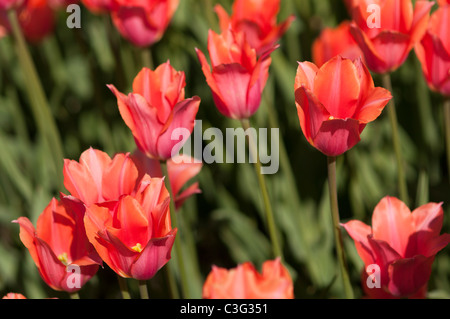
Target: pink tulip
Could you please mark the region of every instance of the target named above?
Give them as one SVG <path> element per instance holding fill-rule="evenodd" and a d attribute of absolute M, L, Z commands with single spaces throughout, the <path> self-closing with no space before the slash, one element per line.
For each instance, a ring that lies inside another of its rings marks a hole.
<path fill-rule="evenodd" d="M 450 241 L 450 234 L 440 234 L 443 223 L 443 214 L 442 203 L 429 203 L 416 209 L 412 213 L 403 202 L 393 197 L 385 197 L 377 205 L 372 216 L 372 228 L 358 220 L 350 221 L 342 225 L 354 241 L 358 253 L 366 267 L 370 265 L 377 265 L 380 270 L 380 288 L 369 288 L 363 280 L 363 288 L 369 297 L 379 298 L 414 297 L 414 298 L 425 297 L 427 284 L 432 270 L 432 264 L 437 253 L 448 245 Z M 368 278 L 369 274 L 364 272 L 363 278 Z"/>
<path fill-rule="evenodd" d="M 185 100 L 185 76 L 184 72 L 176 70 L 167 62 L 157 67 L 154 71 L 144 67 L 134 80 L 133 85 L 133 92 L 127 96 L 118 91 L 113 85 L 107 85 L 115 95 L 117 99 L 120 113 L 123 119 L 132 132 L 139 149 L 149 157 L 160 160 L 167 160 L 181 148 L 182 136 L 173 139 L 172 134 L 174 130 L 182 128 L 192 133 L 201 98 L 195 96 Z"/>
<path fill-rule="evenodd" d="M 236 33 L 228 30 L 219 35 L 209 29 L 208 40 L 208 48 L 212 69 L 209 65 L 204 54 L 200 50 L 196 49 L 197 55 L 207 82 L 212 92 L 213 98 L 217 108 L 223 115 L 235 119 L 245 119 L 250 117 L 256 112 L 260 105 L 261 98 L 268 76 L 268 71 L 271 61 L 269 54 L 272 50 L 267 51 L 263 56 L 258 59 L 256 52 L 245 39 L 244 33 Z"/>

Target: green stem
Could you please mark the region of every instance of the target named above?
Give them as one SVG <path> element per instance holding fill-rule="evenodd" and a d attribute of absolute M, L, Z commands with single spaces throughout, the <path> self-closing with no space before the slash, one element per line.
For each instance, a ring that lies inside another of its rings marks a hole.
<path fill-rule="evenodd" d="M 445 126 L 446 141 L 447 161 L 448 172 L 449 178 L 449 183 L 450 181 L 450 98 L 445 98 L 443 108 L 444 108 Z"/>
<path fill-rule="evenodd" d="M 291 192 L 291 198 L 293 202 L 293 206 L 295 211 L 300 211 L 301 207 L 301 204 L 299 196 L 300 193 L 298 189 L 294 174 L 283 138 L 280 136 L 279 143 L 279 151 L 280 163 L 282 171 L 284 171 L 284 178 L 288 184 L 288 188 Z M 309 244 L 308 246 L 305 236 L 306 232 L 307 231 L 303 229 L 308 226 L 303 220 L 303 214 L 298 214 L 299 226 L 300 227 L 299 236 L 301 240 L 302 249 L 305 253 L 305 261 L 308 265 L 309 268 L 313 267 L 311 262 Z M 278 116 L 273 104 L 269 99 L 266 92 L 263 96 L 265 100 L 267 108 L 269 125 L 271 128 L 275 128 L 279 129 L 280 127 Z"/>
<path fill-rule="evenodd" d="M 258 152 L 256 143 L 253 139 L 252 134 L 248 134 L 248 142 L 250 151 L 252 155 L 255 160 L 255 168 L 264 204 L 266 214 L 267 224 L 272 245 L 273 253 L 275 257 L 279 257 L 283 260 L 283 256 L 282 251 L 280 247 L 277 230 L 270 200 L 268 193 L 266 184 L 265 179 L 261 171 L 262 166 L 260 160 Z M 244 130 L 249 132 L 250 127 L 250 123 L 248 119 L 241 120 L 241 124 Z"/>
<path fill-rule="evenodd" d="M 175 239 L 174 246 L 177 259 L 181 282 L 182 293 L 184 298 L 190 299 L 190 295 L 188 281 L 187 277 L 185 264 L 180 239 L 180 230 L 178 230 L 178 233 Z M 161 166 L 162 172 L 165 177 L 165 184 L 168 191 L 170 195 L 170 211 L 172 227 L 177 229 L 178 223 L 178 218 L 175 206 L 175 198 L 171 186 L 166 161 L 161 161 Z"/>
<path fill-rule="evenodd" d="M 43 88 L 30 53 L 19 23 L 16 11 L 12 9 L 8 11 L 8 17 L 15 40 L 16 49 L 18 57 L 25 79 L 26 88 L 29 96 L 31 109 L 39 131 L 42 135 L 50 153 L 53 157 L 54 164 L 58 187 L 63 187 L 63 150 L 60 135 L 58 130 Z"/>
<path fill-rule="evenodd" d="M 153 70 L 154 66 L 153 64 L 153 60 L 151 50 L 150 48 L 144 47 L 146 48 L 141 48 L 139 49 L 141 54 L 141 67 L 145 67 Z"/>
<path fill-rule="evenodd" d="M 126 279 L 118 275 L 117 276 L 119 285 L 123 300 L 124 299 L 131 299 L 131 297 L 128 288 L 127 284 Z"/>
<path fill-rule="evenodd" d="M 345 293 L 347 299 L 353 299 L 354 297 L 344 253 L 344 249 L 342 235 L 340 228 L 340 219 L 339 214 L 337 193 L 336 178 L 336 157 L 327 157 L 328 167 L 328 179 L 331 209 L 335 241 L 337 256 L 343 281 Z"/>
<path fill-rule="evenodd" d="M 398 124 L 395 105 L 394 99 L 392 99 L 387 106 L 389 119 L 391 124 L 393 145 L 396 157 L 397 163 L 397 170 L 398 184 L 400 199 L 407 205 L 409 205 L 409 199 L 407 187 L 406 179 L 404 171 L 404 164 L 402 156 L 401 147 L 398 130 Z M 382 80 L 384 88 L 385 88 L 393 94 L 391 79 L 389 73 L 382 74 Z"/>
<path fill-rule="evenodd" d="M 147 289 L 147 284 L 145 280 L 139 280 L 139 290 L 141 298 L 142 299 L 149 299 L 148 288 Z"/>
<path fill-rule="evenodd" d="M 169 285 L 169 289 L 171 296 L 172 299 L 180 299 L 180 297 L 176 281 L 175 276 L 175 270 L 172 263 L 168 263 L 167 268 L 166 266 L 164 270 L 165 272 L 167 281 Z"/>

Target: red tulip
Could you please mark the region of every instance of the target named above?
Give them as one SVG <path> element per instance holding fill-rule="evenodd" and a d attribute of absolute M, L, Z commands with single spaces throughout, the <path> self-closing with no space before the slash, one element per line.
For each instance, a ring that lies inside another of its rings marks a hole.
<path fill-rule="evenodd" d="M 172 18 L 179 4 L 179 0 L 149 0 L 145 1 L 139 0 L 115 0 L 116 5 L 112 13 L 112 19 L 119 32 L 127 39 L 135 45 L 141 47 L 149 46 L 161 39 Z"/>
<path fill-rule="evenodd" d="M 450 4 L 450 0 L 438 0 L 439 7 L 440 6 L 444 6 L 448 4 Z"/>
<path fill-rule="evenodd" d="M 164 185 L 164 180 L 160 178 L 151 178 L 147 175 L 141 183 L 138 191 L 134 196 L 126 195 L 121 197 L 118 201 L 101 204 L 96 204 L 88 207 L 84 218 L 87 236 L 103 260 L 119 275 L 126 278 L 132 278 L 140 280 L 147 280 L 154 276 L 158 270 L 166 264 L 171 258 L 171 249 L 173 245 L 177 229 L 172 229 L 169 208 L 169 194 Z"/>
<path fill-rule="evenodd" d="M 255 49 L 258 55 L 264 54 L 267 50 L 271 50 L 280 37 L 284 34 L 291 24 L 295 17 L 292 15 L 283 22 L 277 25 L 277 17 L 280 7 L 280 0 L 235 0 L 233 5 L 231 18 L 222 6 L 216 4 L 215 10 L 219 18 L 221 31 L 224 32 L 230 28 L 237 32 L 244 32 L 251 47 Z"/>
<path fill-rule="evenodd" d="M 194 194 L 201 193 L 198 182 L 194 183 L 183 190 L 184 185 L 191 179 L 199 173 L 203 165 L 200 161 L 200 163 L 195 162 L 192 157 L 182 154 L 167 160 L 167 169 L 172 190 L 175 197 L 175 207 L 178 208 L 183 204 L 185 200 Z M 141 151 L 137 150 L 132 156 L 133 160 L 138 168 L 140 179 L 146 174 L 150 175 L 152 177 L 163 177 L 160 162 L 156 160 L 147 157 Z"/>
<path fill-rule="evenodd" d="M 355 22 L 351 27 L 351 31 L 356 41 L 359 45 L 365 56 L 367 65 L 373 72 L 380 73 L 387 73 L 395 70 L 403 64 L 412 48 L 423 36 L 425 32 L 429 17 L 429 13 L 433 3 L 429 1 L 416 1 L 414 8 L 411 0 L 360 0 L 354 2 L 352 15 Z M 373 22 L 371 15 L 376 15 L 376 11 L 367 10 L 369 5 L 376 5 L 380 8 L 379 13 L 379 18 L 380 26 L 371 28 L 369 22 Z"/>
<path fill-rule="evenodd" d="M 127 96 L 121 93 L 112 85 L 107 85 L 117 98 L 120 113 L 127 126 L 131 129 L 138 148 L 149 157 L 160 160 L 166 160 L 181 149 L 182 137 L 177 135 L 178 139 L 172 138 L 172 132 L 182 127 L 192 133 L 201 98 L 196 96 L 192 98 L 184 99 L 185 76 L 184 72 L 175 70 L 167 61 L 154 71 L 144 67 L 134 80 L 133 85 L 133 92 Z"/>
<path fill-rule="evenodd" d="M 91 12 L 99 14 L 100 13 L 104 13 L 109 12 L 115 9 L 117 5 L 117 3 L 113 0 L 81 0 L 81 1 L 85 7 L 86 6 Z"/>
<path fill-rule="evenodd" d="M 354 40 L 350 30 L 350 21 L 344 21 L 337 27 L 333 29 L 331 28 L 325 28 L 314 42 L 312 48 L 313 62 L 319 67 L 332 58 L 338 55 L 353 60 L 354 60 L 364 55 L 363 54 L 358 45 Z"/>
<path fill-rule="evenodd" d="M 19 6 L 17 6 L 17 14 L 20 26 L 27 41 L 33 43 L 38 43 L 51 33 L 54 29 L 55 23 L 54 11 L 49 5 L 46 0 L 26 0 Z M 11 27 L 5 10 L 2 10 L 0 5 L 0 37 L 4 36 L 7 34 L 11 33 Z"/>
<path fill-rule="evenodd" d="M 415 297 L 425 297 L 427 284 L 431 273 L 432 264 L 436 254 L 450 243 L 450 234 L 439 235 L 443 224 L 443 213 L 442 204 L 430 203 L 419 207 L 412 212 L 403 202 L 393 197 L 384 197 L 376 207 L 372 216 L 372 228 L 356 219 L 342 225 L 354 241 L 358 253 L 366 266 L 374 264 L 378 265 L 380 270 L 379 279 L 380 288 L 369 288 L 364 280 L 363 287 L 368 296 L 376 298 Z M 372 274 L 363 273 L 365 278 Z"/>
<path fill-rule="evenodd" d="M 21 217 L 14 221 L 20 225 L 20 239 L 28 250 L 37 267 L 42 278 L 52 289 L 73 292 L 77 291 L 91 278 L 95 275 L 101 262 L 99 257 L 90 243 L 86 236 L 83 220 L 85 209 L 81 201 L 68 197 L 64 197 L 58 202 L 54 197 L 38 219 L 36 229 L 27 217 Z M 78 274 L 72 272 L 72 267 L 79 269 Z"/>
<path fill-rule="evenodd" d="M 374 86 L 373 80 L 368 70 L 359 58 L 354 61 L 336 56 L 323 65 L 320 69 L 312 63 L 308 62 L 299 63 L 295 83 L 295 99 L 301 128 L 309 143 L 328 156 L 337 156 L 350 149 L 360 141 L 360 135 L 366 124 L 376 119 L 380 114 L 385 106 L 392 97 L 388 90 Z"/>
<path fill-rule="evenodd" d="M 205 281 L 203 288 L 203 298 L 208 299 L 293 299 L 293 283 L 288 271 L 282 264 L 279 258 L 272 261 L 267 261 L 263 264 L 262 273 L 258 272 L 251 263 L 247 262 L 240 265 L 230 270 L 214 266 Z"/>
<path fill-rule="evenodd" d="M 87 207 L 95 203 L 99 203 L 118 200 L 120 196 L 130 194 L 136 189 L 138 182 L 138 171 L 134 163 L 129 156 L 129 153 L 123 154 L 116 154 L 112 160 L 105 152 L 91 148 L 82 153 L 79 162 L 72 160 L 64 159 L 64 185 L 71 195 L 81 200 Z"/>
<path fill-rule="evenodd" d="M 432 14 L 427 31 L 421 42 L 416 45 L 415 50 L 417 56 L 421 63 L 423 72 L 426 80 L 430 88 L 446 96 L 450 96 L 450 33 L 448 32 L 450 29 L 450 4 L 439 8 Z"/>
<path fill-rule="evenodd" d="M 262 93 L 268 77 L 268 69 L 271 63 L 270 52 L 269 50 L 261 58 L 257 59 L 256 51 L 251 48 L 250 44 L 246 41 L 243 33 L 235 33 L 229 30 L 219 35 L 209 29 L 208 42 L 208 49 L 212 66 L 212 72 L 205 56 L 200 50 L 196 49 L 197 55 L 207 82 L 212 92 L 213 98 L 218 109 L 225 116 L 236 119 L 245 119 L 250 117 L 256 112 L 259 107 Z"/>

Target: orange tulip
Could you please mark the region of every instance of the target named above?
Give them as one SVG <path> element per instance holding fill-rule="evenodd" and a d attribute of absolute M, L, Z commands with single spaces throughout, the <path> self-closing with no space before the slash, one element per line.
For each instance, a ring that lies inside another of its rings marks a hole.
<path fill-rule="evenodd" d="M 200 50 L 196 49 L 197 55 L 207 82 L 212 92 L 213 98 L 217 108 L 225 116 L 235 119 L 245 119 L 250 117 L 256 112 L 260 105 L 261 97 L 264 88 L 268 77 L 268 69 L 272 60 L 269 55 L 271 51 L 267 51 L 263 56 L 258 59 L 255 51 L 246 40 L 243 33 L 236 33 L 228 30 L 221 34 L 217 34 L 209 29 L 208 40 L 208 49 L 212 66 L 212 71 L 209 65 L 204 54 Z"/>
<path fill-rule="evenodd" d="M 193 132 L 195 119 L 200 103 L 200 98 L 196 96 L 185 100 L 185 76 L 184 72 L 176 70 L 167 62 L 157 67 L 155 71 L 144 67 L 133 81 L 133 92 L 127 96 L 121 93 L 112 85 L 107 85 L 117 98 L 120 113 L 123 119 L 132 132 L 138 148 L 148 156 L 158 160 L 167 160 L 182 147 L 182 135 L 177 139 L 172 139 L 172 132 L 180 127 Z"/>
<path fill-rule="evenodd" d="M 99 257 L 86 237 L 83 220 L 85 209 L 83 204 L 75 198 L 63 197 L 60 201 L 53 198 L 38 219 L 36 229 L 27 217 L 21 217 L 14 221 L 20 225 L 20 239 L 28 250 L 37 267 L 42 278 L 52 289 L 66 291 L 70 293 L 77 291 L 91 278 L 95 275 L 101 262 Z M 74 273 L 72 268 L 80 270 Z"/>
<path fill-rule="evenodd" d="M 231 18 L 222 6 L 216 4 L 215 10 L 219 18 L 220 26 L 222 33 L 226 31 L 230 28 L 236 32 L 244 32 L 251 47 L 255 49 L 258 55 L 264 54 L 267 50 L 271 50 L 280 37 L 284 34 L 291 24 L 295 17 L 292 15 L 283 22 L 277 25 L 277 17 L 280 7 L 280 0 L 234 0 Z"/>
<path fill-rule="evenodd" d="M 64 185 L 71 195 L 81 200 L 87 206 L 97 203 L 118 200 L 120 196 L 131 194 L 137 186 L 138 180 L 138 171 L 134 163 L 130 158 L 129 153 L 123 154 L 116 154 L 112 160 L 107 154 L 102 151 L 90 148 L 81 154 L 79 162 L 72 160 L 64 159 Z"/>
<path fill-rule="evenodd" d="M 344 21 L 337 27 L 333 29 L 331 28 L 325 28 L 314 42 L 312 46 L 312 50 L 313 62 L 319 67 L 332 58 L 338 55 L 353 60 L 354 60 L 364 55 L 363 54 L 358 45 L 354 40 L 350 30 L 350 21 Z"/>
<path fill-rule="evenodd" d="M 135 196 L 125 195 L 116 201 L 100 204 L 95 204 L 87 208 L 84 220 L 87 236 L 105 263 L 120 276 L 127 278 L 132 278 L 140 280 L 147 280 L 154 276 L 158 270 L 166 264 L 171 258 L 171 250 L 174 242 L 177 229 L 172 229 L 169 208 L 169 194 L 164 185 L 164 180 L 160 178 L 150 178 L 147 174 L 140 184 Z"/>
<path fill-rule="evenodd" d="M 430 88 L 435 91 L 450 97 L 450 33 L 448 32 L 450 29 L 450 4 L 448 5 L 439 7 L 432 15 L 427 31 L 421 42 L 416 45 L 415 50 L 417 56 L 421 63 L 424 76 Z"/>
<path fill-rule="evenodd" d="M 181 154 L 167 160 L 167 169 L 172 190 L 175 197 L 175 207 L 178 208 L 183 204 L 185 200 L 194 194 L 202 193 L 201 192 L 198 181 L 183 190 L 184 185 L 191 179 L 199 173 L 203 165 L 200 161 L 200 163 L 195 162 L 193 158 L 187 155 Z M 153 177 L 163 177 L 160 162 L 156 160 L 147 157 L 140 151 L 138 150 L 133 153 L 132 157 L 139 171 L 139 180 L 146 174 L 147 174 Z"/>
<path fill-rule="evenodd" d="M 419 42 L 425 32 L 433 2 L 427 1 L 416 1 L 414 8 L 411 0 L 354 0 L 352 6 L 352 14 L 354 22 L 351 26 L 351 31 L 356 41 L 359 45 L 365 56 L 367 65 L 373 72 L 380 73 L 385 73 L 394 71 L 404 63 L 414 45 Z M 379 10 L 368 10 L 368 5 L 374 5 L 378 6 Z M 378 20 L 380 24 L 379 27 L 372 23 Z M 375 16 L 379 13 L 379 17 Z"/>
<path fill-rule="evenodd" d="M 123 37 L 124 37 L 136 46 L 143 47 L 150 46 L 161 39 L 173 16 L 179 4 L 179 0 L 149 0 L 145 1 L 139 0 L 115 0 L 112 15 L 112 19 L 114 24 Z"/>
<path fill-rule="evenodd" d="M 208 299 L 293 299 L 293 283 L 288 271 L 282 264 L 279 258 L 272 261 L 266 261 L 262 267 L 262 273 L 258 272 L 251 263 L 247 262 L 240 265 L 230 270 L 214 266 L 205 281 L 203 288 L 203 298 Z"/>
<path fill-rule="evenodd" d="M 328 156 L 337 156 L 350 149 L 360 141 L 360 135 L 366 124 L 376 119 L 392 96 L 385 88 L 375 87 L 370 73 L 360 59 L 353 61 L 337 56 L 327 62 L 319 69 L 315 64 L 308 62 L 299 63 L 295 83 L 295 99 L 301 128 L 309 143 Z"/>
<path fill-rule="evenodd" d="M 354 241 L 358 253 L 365 265 L 378 265 L 380 270 L 378 283 L 381 288 L 369 288 L 363 280 L 363 288 L 369 297 L 378 298 L 388 298 L 405 297 L 424 298 L 426 294 L 427 283 L 431 273 L 432 264 L 437 253 L 448 245 L 450 241 L 450 234 L 439 235 L 443 224 L 443 214 L 442 203 L 429 203 L 416 209 L 412 213 L 404 203 L 396 198 L 387 196 L 381 200 L 375 208 L 372 217 L 372 227 L 357 220 L 350 221 L 342 225 Z M 373 273 L 364 273 L 363 278 L 367 279 Z"/>

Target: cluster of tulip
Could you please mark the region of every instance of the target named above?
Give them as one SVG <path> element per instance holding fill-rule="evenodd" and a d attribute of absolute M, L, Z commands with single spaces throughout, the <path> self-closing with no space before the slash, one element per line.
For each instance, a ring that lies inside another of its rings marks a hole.
<path fill-rule="evenodd" d="M 327 157 L 330 199 L 336 250 L 346 297 L 354 297 L 349 277 L 341 230 L 345 230 L 354 241 L 357 251 L 365 266 L 378 265 L 378 289 L 372 289 L 365 284 L 371 273 L 362 271 L 362 287 L 367 296 L 375 298 L 425 298 L 435 255 L 450 242 L 450 234 L 441 235 L 444 213 L 441 203 L 429 203 L 411 211 L 408 207 L 408 196 L 404 186 L 403 165 L 396 129 L 395 109 L 389 75 L 403 64 L 413 48 L 421 63 L 424 76 L 430 88 L 449 99 L 450 90 L 450 1 L 439 0 L 438 9 L 430 14 L 434 2 L 403 0 L 351 0 L 345 2 L 352 20 L 344 22 L 335 29 L 324 29 L 313 45 L 313 62 L 298 62 L 293 93 L 301 130 L 309 143 Z M 28 218 L 22 216 L 13 222 L 20 224 L 20 239 L 29 252 L 46 284 L 55 290 L 66 291 L 73 296 L 93 277 L 105 262 L 118 276 L 124 298 L 127 294 L 122 278 L 132 278 L 139 281 L 141 296 L 147 297 L 145 283 L 170 261 L 173 252 L 178 262 L 178 277 L 166 266 L 171 287 L 177 287 L 176 277 L 184 289 L 183 242 L 178 240 L 180 232 L 190 232 L 180 226 L 176 212 L 188 197 L 201 192 L 198 182 L 187 187 L 187 182 L 201 172 L 202 164 L 173 158 L 182 139 L 173 139 L 173 131 L 181 127 L 192 133 L 200 102 L 199 96 L 185 98 L 186 77 L 184 71 L 176 71 L 168 61 L 153 69 L 143 67 L 133 80 L 131 93 L 125 95 L 110 83 L 108 87 L 116 98 L 121 117 L 133 135 L 137 149 L 132 153 L 118 153 L 112 158 L 101 150 L 90 148 L 83 152 L 78 161 L 65 159 L 63 169 L 64 185 L 69 194 L 60 193 L 60 199 L 53 198 L 38 219 L 36 229 Z M 271 55 L 278 47 L 277 43 L 296 18 L 292 15 L 280 23 L 276 22 L 281 0 L 234 0 L 231 16 L 220 4 L 214 8 L 219 20 L 220 34 L 210 29 L 207 38 L 208 57 L 199 49 L 194 49 L 218 111 L 228 118 L 239 121 L 244 129 L 250 128 L 250 119 L 259 109 L 272 60 Z M 378 118 L 386 107 L 389 111 L 397 163 L 400 199 L 389 196 L 383 197 L 373 211 L 371 227 L 358 220 L 340 223 L 336 185 L 336 158 L 357 145 L 365 127 Z M 294 298 L 294 286 L 285 261 L 264 176 L 257 172 L 274 259 L 265 262 L 260 274 L 249 261 L 229 270 L 214 266 L 204 282 L 202 298 Z M 161 39 L 179 4 L 178 0 L 127 1 L 123 0 L 82 0 L 83 5 L 96 14 L 111 14 L 112 21 L 122 36 L 138 47 L 148 47 Z M 23 31 L 28 40 L 37 41 L 53 28 L 50 16 L 54 10 L 76 1 L 0 0 L 0 25 L 5 36 L 10 29 L 7 12 L 16 11 Z M 379 6 L 380 25 L 374 28 L 368 26 L 370 4 Z M 382 75 L 384 88 L 375 86 L 371 72 Z M 19 294 L 8 294 L 5 298 L 24 298 Z M 249 137 L 249 148 L 255 147 Z"/>

